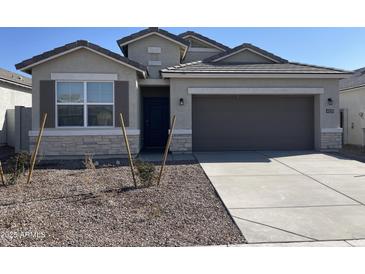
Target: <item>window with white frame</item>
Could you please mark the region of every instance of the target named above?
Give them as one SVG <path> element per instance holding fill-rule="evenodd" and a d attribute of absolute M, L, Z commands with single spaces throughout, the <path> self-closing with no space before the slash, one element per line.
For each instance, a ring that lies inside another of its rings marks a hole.
<path fill-rule="evenodd" d="M 110 127 L 114 125 L 114 103 L 113 82 L 75 81 L 57 81 L 56 88 L 57 127 Z"/>

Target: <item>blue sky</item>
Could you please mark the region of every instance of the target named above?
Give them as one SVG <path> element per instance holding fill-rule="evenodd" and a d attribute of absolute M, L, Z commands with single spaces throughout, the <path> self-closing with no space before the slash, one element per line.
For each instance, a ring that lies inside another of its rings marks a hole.
<path fill-rule="evenodd" d="M 351 70 L 365 66 L 365 28 L 163 28 L 175 34 L 178 34 L 187 30 L 193 30 L 218 41 L 228 46 L 233 47 L 245 42 L 253 44 L 291 61 L 327 66 Z M 137 31 L 143 28 L 0 28 L 0 67 L 10 70 L 15 71 L 14 64 L 51 49 L 79 39 L 85 39 L 115 52 L 120 53 L 116 40 Z"/>

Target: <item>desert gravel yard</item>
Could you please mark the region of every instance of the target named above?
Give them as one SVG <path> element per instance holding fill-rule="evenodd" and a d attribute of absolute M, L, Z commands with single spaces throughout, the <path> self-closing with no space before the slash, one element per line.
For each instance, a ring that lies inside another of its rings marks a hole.
<path fill-rule="evenodd" d="M 180 246 L 237 244 L 245 241 L 239 230 L 233 222 L 198 163 L 190 161 L 188 162 L 170 162 L 166 167 L 164 176 L 160 186 L 133 189 L 129 166 L 103 166 L 96 169 L 66 169 L 67 165 L 55 167 L 41 168 L 34 171 L 32 183 L 27 185 L 23 176 L 18 184 L 0 188 L 0 246 Z"/>

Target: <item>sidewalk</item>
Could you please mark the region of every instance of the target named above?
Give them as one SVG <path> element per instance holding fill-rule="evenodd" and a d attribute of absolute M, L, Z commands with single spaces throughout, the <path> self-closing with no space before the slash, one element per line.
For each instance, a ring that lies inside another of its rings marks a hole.
<path fill-rule="evenodd" d="M 324 241 L 302 242 L 280 243 L 270 243 L 250 244 L 230 245 L 230 247 L 365 247 L 365 239 L 361 239 L 359 240 L 353 240 L 331 241 Z"/>

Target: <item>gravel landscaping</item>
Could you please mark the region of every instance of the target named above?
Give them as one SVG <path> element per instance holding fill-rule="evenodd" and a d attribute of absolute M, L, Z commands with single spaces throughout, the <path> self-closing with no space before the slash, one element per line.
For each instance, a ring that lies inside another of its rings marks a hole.
<path fill-rule="evenodd" d="M 0 246 L 180 246 L 237 244 L 246 242 L 239 230 L 233 222 L 198 163 L 192 161 L 186 162 L 170 162 L 167 166 L 160 186 L 134 189 L 129 167 L 125 165 L 115 166 L 101 166 L 96 169 L 79 169 L 70 161 L 61 165 L 44 167 L 34 170 L 32 184 L 25 184 L 26 178 L 21 176 L 18 184 L 0 188 Z"/>

